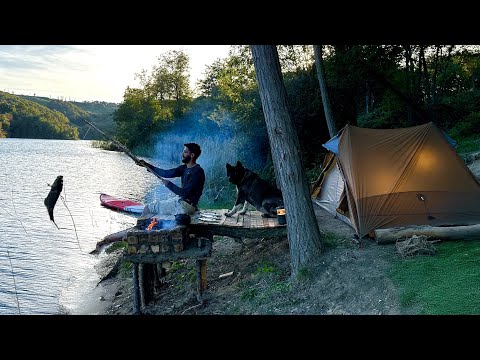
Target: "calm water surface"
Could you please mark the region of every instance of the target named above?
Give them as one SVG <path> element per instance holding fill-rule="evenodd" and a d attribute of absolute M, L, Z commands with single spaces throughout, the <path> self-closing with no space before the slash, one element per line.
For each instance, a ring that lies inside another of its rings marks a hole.
<path fill-rule="evenodd" d="M 0 139 L 0 315 L 29 314 L 58 314 L 66 311 L 71 314 L 89 314 L 87 303 L 98 301 L 96 286 L 100 278 L 94 268 L 102 255 L 90 255 L 97 242 L 107 235 L 134 225 L 137 221 L 134 216 L 110 210 L 100 205 L 99 196 L 102 192 L 112 195 L 125 197 L 142 202 L 148 201 L 154 196 L 169 196 L 168 192 L 153 175 L 135 164 L 126 154 L 93 148 L 90 141 L 11 139 Z M 54 217 L 59 229 L 50 221 L 43 202 L 50 190 L 50 186 L 58 175 L 64 175 L 64 189 L 54 209 Z"/>

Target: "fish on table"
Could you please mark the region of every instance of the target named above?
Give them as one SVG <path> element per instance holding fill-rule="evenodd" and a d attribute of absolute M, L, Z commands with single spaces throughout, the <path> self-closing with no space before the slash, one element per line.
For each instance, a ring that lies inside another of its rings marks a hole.
<path fill-rule="evenodd" d="M 50 220 L 58 227 L 54 220 L 53 210 L 57 202 L 61 192 L 63 189 L 63 175 L 62 177 L 61 175 L 56 178 L 54 182 L 51 186 L 51 190 L 47 196 L 44 200 L 44 205 L 46 206 L 49 216 Z"/>
<path fill-rule="evenodd" d="M 210 217 L 221 218 L 222 216 L 221 214 L 213 213 L 202 212 L 201 214 L 200 212 L 200 216 L 206 217 Z"/>
<path fill-rule="evenodd" d="M 201 217 L 197 220 L 207 222 L 214 222 L 216 223 L 220 222 L 220 219 L 212 218 L 208 217 L 204 218 L 205 217 Z"/>

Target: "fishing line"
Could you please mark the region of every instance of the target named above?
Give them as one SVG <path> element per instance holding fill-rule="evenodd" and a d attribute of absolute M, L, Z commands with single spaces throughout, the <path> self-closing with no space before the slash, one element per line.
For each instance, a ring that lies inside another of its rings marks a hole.
<path fill-rule="evenodd" d="M 63 196 L 61 195 L 60 194 L 60 199 L 61 199 L 64 205 L 68 211 L 72 220 L 72 221 L 74 228 L 75 233 L 78 245 L 79 245 L 80 253 L 83 254 L 83 251 L 82 251 L 78 236 L 75 223 L 72 215 L 65 201 Z"/>
<path fill-rule="evenodd" d="M 12 203 L 13 209 L 14 207 L 15 216 L 14 218 L 19 221 L 23 228 L 28 238 L 29 236 L 24 225 L 18 216 L 13 199 L 14 194 L 13 189 L 13 185 L 12 187 L 12 198 L 11 196 Z"/>
<path fill-rule="evenodd" d="M 29 236 L 27 232 L 26 231 L 25 226 L 24 228 L 23 224 L 20 219 L 19 219 L 7 211 L 4 207 L 0 207 L 3 210 L 10 216 L 16 220 L 20 222 L 27 236 Z"/>
<path fill-rule="evenodd" d="M 216 196 L 213 200 L 214 204 L 218 199 L 218 198 L 225 187 L 225 184 L 218 192 Z"/>
<path fill-rule="evenodd" d="M 84 141 L 86 136 L 87 135 L 91 128 L 91 126 L 89 126 L 83 138 Z"/>
<path fill-rule="evenodd" d="M 9 261 L 11 269 L 12 277 L 13 279 L 15 292 L 19 314 L 21 314 L 20 309 L 18 297 L 18 291 L 17 293 L 16 283 L 15 279 L 13 266 L 9 252 L 8 248 L 6 248 L 8 259 L 9 257 Z M 10 216 L 17 220 L 21 223 L 24 230 L 28 237 L 28 233 L 27 233 L 25 228 L 19 219 L 14 216 L 8 212 L 5 208 L 2 207 L 3 210 Z"/>
<path fill-rule="evenodd" d="M 21 315 L 20 307 L 19 302 L 18 295 L 15 278 L 14 274 L 13 267 L 11 259 L 8 248 L 6 249 L 7 253 L 7 257 L 8 256 L 11 268 L 11 271 L 14 285 L 15 293 L 19 315 Z"/>

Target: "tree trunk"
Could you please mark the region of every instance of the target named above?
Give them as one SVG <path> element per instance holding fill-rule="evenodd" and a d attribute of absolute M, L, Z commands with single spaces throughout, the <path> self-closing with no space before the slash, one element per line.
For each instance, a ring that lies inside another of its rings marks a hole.
<path fill-rule="evenodd" d="M 434 60 L 434 72 L 432 78 L 432 87 L 431 94 L 432 104 L 435 104 L 437 100 L 437 80 L 438 72 L 439 58 L 440 46 L 436 44 L 436 50 Z"/>
<path fill-rule="evenodd" d="M 427 107 L 432 104 L 431 97 L 431 88 L 427 64 L 425 57 L 425 48 L 427 47 L 421 46 L 420 47 L 420 57 L 421 71 L 423 74 L 424 92 L 423 90 L 424 96 L 424 103 Z"/>
<path fill-rule="evenodd" d="M 322 252 L 322 240 L 314 212 L 308 183 L 303 166 L 298 135 L 288 112 L 287 97 L 283 81 L 276 45 L 251 45 L 254 65 L 272 153 L 272 157 L 276 178 L 282 191 L 285 205 L 287 225 L 287 230 L 291 259 L 292 277 L 296 276 L 301 268 L 308 266 L 311 261 L 317 261 Z"/>
<path fill-rule="evenodd" d="M 369 112 L 369 104 L 370 100 L 369 97 L 370 93 L 368 80 L 366 83 L 366 87 L 365 104 L 365 111 L 367 115 Z"/>
<path fill-rule="evenodd" d="M 330 137 L 334 137 L 337 133 L 331 109 L 326 82 L 324 69 L 323 64 L 323 56 L 322 45 L 313 45 L 315 58 L 315 62 L 317 71 L 317 75 L 320 87 L 325 116 L 329 132 Z"/>
<path fill-rule="evenodd" d="M 412 57 L 412 53 L 410 45 L 406 45 L 404 46 L 405 52 L 405 76 L 406 92 L 406 96 L 410 98 L 412 97 L 412 88 L 411 71 Z M 408 124 L 412 124 L 413 122 L 413 109 L 410 103 L 407 103 L 407 114 Z"/>

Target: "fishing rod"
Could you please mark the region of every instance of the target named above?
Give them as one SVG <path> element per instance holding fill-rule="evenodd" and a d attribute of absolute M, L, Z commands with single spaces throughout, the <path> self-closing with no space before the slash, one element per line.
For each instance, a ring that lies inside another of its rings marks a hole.
<path fill-rule="evenodd" d="M 99 129 L 93 124 L 89 121 L 85 119 L 82 118 L 85 122 L 111 141 L 121 150 L 138 164 L 141 160 L 136 156 L 126 147 L 121 143 L 112 137 L 109 136 Z M 152 171 L 147 167 L 148 171 L 152 173 L 159 178 L 163 180 L 163 178 L 157 174 L 152 170 Z"/>
<path fill-rule="evenodd" d="M 89 121 L 85 119 L 81 119 L 83 120 L 89 125 L 92 127 L 104 136 L 111 141 L 119 148 L 124 152 L 136 162 L 140 162 L 140 159 L 134 155 L 131 151 L 118 141 L 111 137 L 106 134 Z"/>

